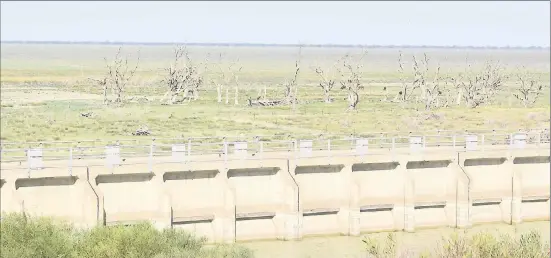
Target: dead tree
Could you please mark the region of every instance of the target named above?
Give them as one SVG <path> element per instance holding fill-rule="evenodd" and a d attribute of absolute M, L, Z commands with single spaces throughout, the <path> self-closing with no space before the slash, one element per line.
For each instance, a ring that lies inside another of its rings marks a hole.
<path fill-rule="evenodd" d="M 193 61 L 188 54 L 186 57 L 187 70 L 190 78 L 186 81 L 188 90 L 184 92 L 184 98 L 195 100 L 199 100 L 199 92 L 201 87 L 204 83 L 204 73 L 208 70 L 207 65 L 208 67 L 208 59 L 209 61 L 208 54 L 204 61 L 196 65 L 195 65 Z"/>
<path fill-rule="evenodd" d="M 296 103 L 298 100 L 298 86 L 297 82 L 300 69 L 301 56 L 302 52 L 302 45 L 299 49 L 298 57 L 295 63 L 294 75 L 292 79 L 291 80 L 287 80 L 284 84 L 285 89 L 284 96 L 284 102 L 288 104 L 292 104 L 294 110 L 296 107 Z"/>
<path fill-rule="evenodd" d="M 166 73 L 165 78 L 161 81 L 166 84 L 168 90 L 165 94 L 163 99 L 167 100 L 169 105 L 179 102 L 178 97 L 182 96 L 182 101 L 187 101 L 196 100 L 200 97 L 198 92 L 200 87 L 203 83 L 203 77 L 198 66 L 194 65 L 185 46 L 177 46 L 174 50 L 174 61 L 171 66 L 165 69 Z"/>
<path fill-rule="evenodd" d="M 288 79 L 283 83 L 284 91 L 284 95 L 282 99 L 276 100 L 272 100 L 266 99 L 266 88 L 264 88 L 264 96 L 259 96 L 255 99 L 247 95 L 248 106 L 273 106 L 292 105 L 294 110 L 298 101 L 298 86 L 297 82 L 300 69 L 301 56 L 302 50 L 300 46 L 297 60 L 295 62 L 295 67 L 293 76 L 290 80 Z"/>
<path fill-rule="evenodd" d="M 415 79 L 413 83 L 409 83 L 407 82 L 404 70 L 404 65 L 402 59 L 402 53 L 400 50 L 399 55 L 398 62 L 399 66 L 398 71 L 400 75 L 401 89 L 396 96 L 393 101 L 397 102 L 401 102 L 404 103 L 410 100 L 413 95 L 414 91 L 419 88 L 417 77 Z M 418 66 L 414 56 L 414 69 L 415 71 Z M 417 75 L 417 71 L 416 74 L 414 75 Z"/>
<path fill-rule="evenodd" d="M 240 67 L 236 70 L 238 71 L 230 71 L 232 72 L 233 82 L 235 87 L 234 100 L 234 105 L 238 105 L 239 103 L 239 75 L 236 74 L 236 73 L 241 71 L 242 67 Z"/>
<path fill-rule="evenodd" d="M 501 89 L 503 85 L 504 76 L 502 73 L 502 69 L 499 63 L 495 63 L 487 62 L 481 72 L 473 72 L 470 64 L 469 64 L 465 73 L 458 76 L 458 78 L 453 78 L 453 81 L 460 92 L 457 98 L 464 101 L 466 106 L 469 108 L 475 108 L 490 101 Z"/>
<path fill-rule="evenodd" d="M 140 59 L 139 52 L 138 53 L 136 64 L 133 69 L 130 69 L 128 59 L 128 57 L 121 57 L 121 53 L 122 47 L 119 47 L 114 59 L 110 64 L 105 57 L 104 59 L 108 70 L 108 74 L 105 85 L 109 84 L 113 90 L 116 96 L 115 101 L 116 103 L 120 103 L 123 101 L 126 88 L 130 81 L 133 77 L 138 67 Z"/>
<path fill-rule="evenodd" d="M 220 104 L 222 101 L 222 92 L 223 88 L 226 88 L 226 104 L 230 103 L 229 102 L 229 90 L 228 88 L 232 83 L 234 86 L 235 93 L 234 98 L 234 104 L 238 106 L 239 84 L 239 78 L 238 73 L 242 70 L 242 66 L 237 65 L 239 62 L 239 58 L 225 66 L 222 65 L 223 61 L 222 54 L 219 54 L 219 61 L 217 65 L 219 72 L 219 79 L 215 83 L 217 90 L 217 100 Z"/>
<path fill-rule="evenodd" d="M 336 76 L 336 69 L 339 64 L 341 60 L 339 60 L 328 69 L 326 69 L 327 73 L 325 72 L 323 68 L 319 65 L 314 66 L 313 69 L 317 75 L 318 75 L 320 80 L 319 85 L 322 90 L 323 90 L 324 96 L 324 102 L 327 103 L 331 103 L 332 99 L 330 95 L 331 91 L 335 85 L 337 81 Z"/>
<path fill-rule="evenodd" d="M 437 65 L 434 79 L 430 83 L 428 79 L 429 73 L 429 60 L 425 52 L 420 66 L 415 57 L 413 57 L 414 65 L 414 73 L 415 75 L 413 85 L 421 90 L 421 100 L 424 105 L 426 110 L 440 107 L 439 97 L 442 95 L 440 84 L 441 80 L 440 73 L 441 68 L 439 64 Z"/>
<path fill-rule="evenodd" d="M 344 56 L 343 61 L 343 67 L 345 68 L 340 70 L 342 80 L 341 78 L 340 85 L 341 83 L 341 89 L 347 90 L 348 94 L 347 99 L 349 103 L 347 110 L 355 110 L 360 100 L 359 93 L 364 87 L 362 83 L 361 70 L 363 66 L 361 62 L 368 52 L 362 50 L 362 54 L 355 64 L 352 64 L 352 56 L 348 54 Z"/>
<path fill-rule="evenodd" d="M 520 84 L 520 88 L 517 89 L 517 93 L 513 93 L 513 96 L 518 100 L 519 100 L 524 107 L 528 107 L 532 105 L 537 101 L 538 97 L 542 94 L 543 86 L 538 80 L 529 74 L 527 70 L 523 66 L 523 68 L 519 70 L 516 76 Z"/>
<path fill-rule="evenodd" d="M 183 57 L 186 51 L 185 47 L 177 46 L 174 50 L 174 61 L 169 67 L 165 69 L 166 75 L 162 82 L 164 82 L 168 88 L 168 90 L 165 94 L 164 98 L 167 99 L 168 97 L 168 104 L 173 104 L 177 101 L 177 97 L 185 90 L 185 83 L 184 83 L 188 76 L 186 70 L 185 65 L 183 68 L 180 62 L 181 58 Z"/>

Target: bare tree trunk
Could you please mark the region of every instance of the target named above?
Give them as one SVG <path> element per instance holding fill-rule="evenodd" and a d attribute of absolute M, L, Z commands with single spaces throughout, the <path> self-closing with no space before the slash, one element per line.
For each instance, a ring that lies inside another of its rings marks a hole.
<path fill-rule="evenodd" d="M 234 105 L 238 105 L 239 104 L 238 101 L 238 95 L 239 95 L 238 91 L 238 87 L 236 85 L 235 89 L 234 104 Z"/>
<path fill-rule="evenodd" d="M 104 86 L 103 84 L 103 96 L 104 104 L 107 104 L 108 100 L 107 95 L 108 88 L 106 83 Z"/>
<path fill-rule="evenodd" d="M 115 102 L 119 103 L 123 102 L 122 101 L 123 90 L 119 87 L 117 87 L 116 92 L 116 98 Z"/>
<path fill-rule="evenodd" d="M 226 88 L 226 99 L 225 104 L 229 104 L 229 90 L 230 89 Z"/>
<path fill-rule="evenodd" d="M 193 91 L 193 100 L 198 100 L 199 98 L 199 92 L 198 88 L 195 88 Z"/>
<path fill-rule="evenodd" d="M 263 99 L 266 100 L 267 94 L 267 87 L 268 86 L 264 85 L 264 94 Z"/>
<path fill-rule="evenodd" d="M 293 97 L 293 110 L 297 109 L 296 108 L 296 104 L 298 97 L 298 87 L 299 86 L 295 85 L 295 89 Z"/>
<path fill-rule="evenodd" d="M 217 99 L 218 103 L 221 103 L 222 102 L 221 89 L 221 85 L 219 84 L 217 84 Z"/>
<path fill-rule="evenodd" d="M 330 91 L 328 89 L 324 89 L 324 102 L 327 103 L 331 103 Z"/>
<path fill-rule="evenodd" d="M 463 94 L 462 89 L 459 89 L 459 90 L 456 101 L 456 105 L 460 106 L 461 105 L 462 95 Z"/>
<path fill-rule="evenodd" d="M 189 89 L 187 87 L 182 91 L 184 91 L 183 98 L 185 100 L 187 100 L 189 97 Z"/>
<path fill-rule="evenodd" d="M 355 110 L 359 101 L 359 95 L 355 92 L 351 90 L 349 90 L 348 94 L 349 110 Z"/>
<path fill-rule="evenodd" d="M 170 98 L 169 100 L 169 104 L 171 104 L 171 105 L 175 103 L 177 99 L 177 97 L 178 95 L 174 93 L 173 93 Z"/>

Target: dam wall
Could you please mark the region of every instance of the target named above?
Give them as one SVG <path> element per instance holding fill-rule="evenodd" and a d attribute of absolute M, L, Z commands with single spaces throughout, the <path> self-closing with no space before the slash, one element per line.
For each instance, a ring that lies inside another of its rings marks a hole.
<path fill-rule="evenodd" d="M 182 228 L 208 238 L 210 242 L 229 242 L 266 239 L 297 240 L 307 236 L 324 235 L 345 235 L 356 236 L 367 232 L 400 231 L 413 232 L 421 228 L 442 227 L 467 228 L 475 224 L 494 223 L 512 224 L 536 220 L 550 220 L 550 151 L 548 142 L 530 142 L 471 146 L 468 142 L 462 145 L 429 144 L 427 139 L 402 143 L 393 138 L 389 143 L 392 147 L 367 147 L 366 141 L 356 139 L 352 147 L 332 141 L 294 140 L 290 142 L 225 142 L 208 150 L 186 143 L 149 146 L 149 155 L 125 157 L 124 146 L 120 146 L 118 151 L 106 148 L 103 157 L 75 155 L 75 150 L 71 149 L 71 159 L 48 159 L 44 152 L 27 150 L 26 160 L 7 159 L 4 148 L 0 179 L 1 212 L 24 212 L 31 215 L 55 217 L 66 220 L 80 227 L 105 226 L 149 221 L 159 228 Z M 161 149 L 168 149 L 164 156 Z"/>

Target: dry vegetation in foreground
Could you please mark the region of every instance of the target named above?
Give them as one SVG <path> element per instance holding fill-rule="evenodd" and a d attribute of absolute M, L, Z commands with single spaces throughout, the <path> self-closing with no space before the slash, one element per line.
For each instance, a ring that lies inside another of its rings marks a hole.
<path fill-rule="evenodd" d="M 71 140 L 97 138 L 132 138 L 138 128 L 147 128 L 147 135 L 155 137 L 298 134 L 349 134 L 373 131 L 402 131 L 487 129 L 549 128 L 549 60 L 541 61 L 550 52 L 491 52 L 487 54 L 442 50 L 425 53 L 391 50 L 370 50 L 286 49 L 187 48 L 145 47 L 140 51 L 134 47 L 115 49 L 110 46 L 70 46 L 77 54 L 68 55 L 68 50 L 53 46 L 45 46 L 43 52 L 37 52 L 34 45 L 3 46 L 1 98 L 1 139 L 5 141 L 28 141 Z M 24 58 L 34 54 L 33 62 Z M 488 62 L 491 58 L 504 62 Z"/>
<path fill-rule="evenodd" d="M 233 245 L 218 245 L 206 247 L 205 243 L 206 239 L 197 237 L 176 229 L 157 230 L 151 224 L 145 223 L 129 226 L 123 226 L 97 227 L 90 230 L 79 230 L 68 224 L 50 218 L 42 217 L 35 218 L 22 214 L 13 213 L 11 214 L 3 214 L 0 226 L 0 246 L 1 250 L 0 257 L 5 258 L 52 258 L 56 257 L 75 258 L 85 257 L 90 258 L 190 258 L 194 257 L 217 258 L 238 258 L 253 257 L 253 253 L 248 249 Z"/>
<path fill-rule="evenodd" d="M 154 258 L 217 257 L 231 258 L 254 257 L 254 253 L 250 250 L 235 244 L 231 245 L 227 244 L 205 245 L 205 239 L 193 236 L 183 231 L 175 229 L 158 230 L 148 223 L 126 226 L 95 227 L 89 230 L 79 230 L 70 225 L 60 221 L 45 217 L 31 217 L 27 215 L 16 213 L 2 214 L 2 220 L 0 224 L 0 246 L 1 250 L 0 257 L 5 258 L 63 257 Z M 539 234 L 533 231 L 516 237 L 505 235 L 496 236 L 489 233 L 481 232 L 469 237 L 463 234 L 455 234 L 443 237 L 441 242 L 434 244 L 435 248 L 421 253 L 415 253 L 402 249 L 398 250 L 395 236 L 391 232 L 382 242 L 368 237 L 363 239 L 365 249 L 367 254 L 377 258 L 411 257 L 420 257 L 459 258 L 463 257 L 484 258 L 540 258 L 549 257 L 549 244 L 544 242 Z"/>
<path fill-rule="evenodd" d="M 381 242 L 368 237 L 363 239 L 367 253 L 373 257 L 380 258 L 393 258 L 397 257 L 404 258 L 420 257 L 459 258 L 465 257 L 478 258 L 540 258 L 549 257 L 550 253 L 549 243 L 544 243 L 540 234 L 534 230 L 530 232 L 523 234 L 516 238 L 506 234 L 495 236 L 491 234 L 482 232 L 469 237 L 462 233 L 455 233 L 448 237 L 443 237 L 441 242 L 437 244 L 433 251 L 427 250 L 418 254 L 407 251 L 401 251 L 396 248 L 396 240 L 393 234 L 389 233 L 385 241 Z"/>

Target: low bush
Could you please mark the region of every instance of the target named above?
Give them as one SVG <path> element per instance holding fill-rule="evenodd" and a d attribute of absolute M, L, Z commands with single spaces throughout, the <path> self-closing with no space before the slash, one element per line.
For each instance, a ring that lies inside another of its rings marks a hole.
<path fill-rule="evenodd" d="M 408 257 L 427 257 L 450 258 L 462 258 L 464 257 L 475 258 L 550 258 L 549 243 L 544 243 L 539 232 L 532 231 L 521 235 L 518 237 L 513 237 L 509 235 L 503 234 L 498 237 L 488 233 L 479 233 L 469 237 L 464 234 L 454 234 L 443 239 L 440 243 L 436 244 L 436 248 L 432 251 L 428 251 L 415 255 L 406 250 L 398 250 L 395 236 L 392 233 L 388 234 L 386 241 L 381 242 L 369 237 L 363 239 L 367 253 L 373 257 L 381 258 Z"/>
<path fill-rule="evenodd" d="M 205 246 L 206 239 L 196 237 L 181 230 L 173 229 L 158 230 L 148 223 L 126 226 L 97 227 L 89 230 L 79 230 L 66 223 L 43 217 L 36 218 L 17 213 L 3 214 L 0 228 L 1 242 L 1 258 L 33 258 L 40 257 L 47 258 L 51 257 L 76 258 L 189 258 L 195 257 L 218 258 L 240 258 L 253 257 L 252 251 L 235 245 L 223 245 Z"/>

